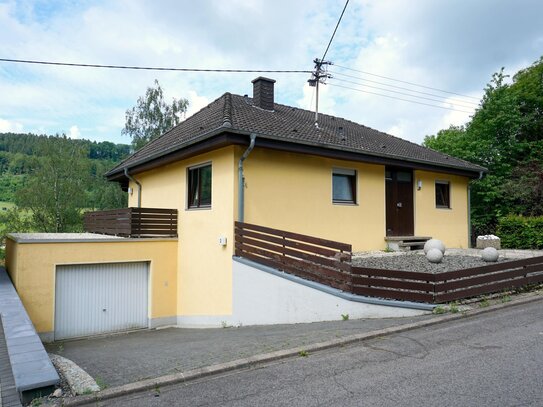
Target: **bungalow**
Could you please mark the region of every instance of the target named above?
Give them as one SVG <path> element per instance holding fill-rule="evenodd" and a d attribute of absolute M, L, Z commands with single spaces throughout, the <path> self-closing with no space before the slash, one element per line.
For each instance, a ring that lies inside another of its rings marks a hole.
<path fill-rule="evenodd" d="M 260 77 L 253 80 L 253 98 L 226 93 L 177 126 L 140 149 L 106 174 L 109 181 L 118 182 L 129 193 L 129 207 L 175 209 L 178 213 L 177 239 L 142 239 L 14 235 L 8 242 L 8 270 L 31 317 L 44 338 L 56 339 L 117 330 L 173 324 L 184 326 L 220 326 L 226 324 L 297 322 L 339 318 L 342 310 L 350 310 L 352 316 L 412 315 L 417 310 L 357 302 L 353 305 L 338 297 L 320 297 L 312 291 L 316 287 L 293 288 L 276 276 L 247 272 L 234 258 L 234 224 L 236 220 L 352 244 L 353 251 L 382 250 L 389 245 L 417 245 L 426 238 L 438 237 L 449 247 L 469 247 L 469 181 L 483 174 L 484 168 L 338 117 L 320 114 L 317 124 L 311 111 L 274 103 L 274 80 Z M 83 317 L 94 323 L 111 309 L 81 294 L 94 290 L 129 297 L 140 305 L 139 322 L 129 321 L 129 310 L 122 311 L 126 321 L 100 328 L 82 327 L 80 310 L 95 308 L 96 315 Z M 121 282 L 114 280 L 120 266 L 135 277 L 124 276 Z M 101 277 L 92 279 L 89 274 L 97 267 Z M 78 320 L 75 332 L 67 329 Z"/>

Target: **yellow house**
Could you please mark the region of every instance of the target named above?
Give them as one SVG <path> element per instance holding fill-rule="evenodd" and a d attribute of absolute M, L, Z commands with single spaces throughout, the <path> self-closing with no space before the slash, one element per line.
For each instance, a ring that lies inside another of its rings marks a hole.
<path fill-rule="evenodd" d="M 387 247 L 406 248 L 419 246 L 430 237 L 440 238 L 448 247 L 469 247 L 469 181 L 482 175 L 484 168 L 338 117 L 319 114 L 317 123 L 313 112 L 274 103 L 274 80 L 260 77 L 253 81 L 253 98 L 226 93 L 180 124 L 133 154 L 106 175 L 110 181 L 119 182 L 129 193 L 129 207 L 176 209 L 178 213 L 177 239 L 107 239 L 89 242 L 90 237 L 79 239 L 46 239 L 15 235 L 8 243 L 8 270 L 39 332 L 48 339 L 75 336 L 79 334 L 56 334 L 63 306 L 59 304 L 59 289 L 70 282 L 59 282 L 58 275 L 69 275 L 64 268 L 73 265 L 109 264 L 137 262 L 147 264 L 147 325 L 214 326 L 237 324 L 296 322 L 339 318 L 339 308 L 350 310 L 352 317 L 407 315 L 429 309 L 423 307 L 393 308 L 391 303 L 359 300 L 352 306 L 343 298 L 320 297 L 308 288 L 294 287 L 283 281 L 273 288 L 279 277 L 250 272 L 234 260 L 234 224 L 236 220 L 352 244 L 353 251 L 383 250 Z M 322 306 L 334 307 L 333 313 L 316 310 Z M 304 303 L 292 303 L 292 297 L 306 298 Z M 39 279 L 33 277 L 39 268 Z"/>

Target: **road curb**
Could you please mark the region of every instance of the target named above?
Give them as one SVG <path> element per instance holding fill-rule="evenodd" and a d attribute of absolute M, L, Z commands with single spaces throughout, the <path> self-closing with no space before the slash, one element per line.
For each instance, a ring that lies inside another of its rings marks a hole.
<path fill-rule="evenodd" d="M 64 400 L 63 406 L 80 406 L 143 391 L 157 389 L 164 386 L 187 382 L 236 370 L 240 370 L 261 364 L 297 356 L 303 353 L 310 353 L 347 345 L 367 340 L 452 321 L 472 317 L 506 308 L 543 300 L 543 295 L 531 295 L 518 299 L 514 299 L 509 302 L 471 310 L 461 313 L 442 315 L 422 321 L 377 330 L 360 334 L 349 335 L 345 337 L 298 347 L 261 354 L 228 362 L 195 369 L 183 372 L 162 376 L 152 379 L 148 379 L 106 389 L 91 395 L 80 396 Z"/>

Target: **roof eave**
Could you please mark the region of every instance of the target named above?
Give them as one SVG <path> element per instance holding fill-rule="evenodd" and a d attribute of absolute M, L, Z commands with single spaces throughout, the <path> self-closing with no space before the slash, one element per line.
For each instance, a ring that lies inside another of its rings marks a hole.
<path fill-rule="evenodd" d="M 471 178 L 479 178 L 482 173 L 486 173 L 488 169 L 473 164 L 471 168 L 453 165 L 439 164 L 423 160 L 412 159 L 388 154 L 380 154 L 321 143 L 316 143 L 305 140 L 297 140 L 296 142 L 268 134 L 258 134 L 256 146 L 286 151 L 296 152 L 356 161 L 371 162 L 387 165 L 394 165 L 425 169 L 467 176 Z M 128 168 L 131 173 L 143 172 L 175 161 L 233 144 L 247 144 L 250 131 L 236 129 L 225 127 L 219 127 L 188 142 L 174 147 L 167 151 L 163 151 L 138 162 L 133 163 L 127 166 L 119 166 L 105 174 L 109 181 L 125 181 L 124 168 Z"/>

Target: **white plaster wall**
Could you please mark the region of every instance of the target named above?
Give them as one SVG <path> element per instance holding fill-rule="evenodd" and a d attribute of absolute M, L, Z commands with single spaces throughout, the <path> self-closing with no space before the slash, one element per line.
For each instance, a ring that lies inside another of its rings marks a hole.
<path fill-rule="evenodd" d="M 408 317 L 428 313 L 428 311 L 382 305 L 370 304 L 347 300 L 319 290 L 269 273 L 237 261 L 233 261 L 233 315 L 218 315 L 178 316 L 178 325 L 184 327 L 216 327 L 227 326 L 305 323 L 323 321 L 342 320 L 342 314 L 348 314 L 350 319 L 371 318 Z"/>
<path fill-rule="evenodd" d="M 295 282 L 274 275 L 239 262 L 233 261 L 233 319 L 245 325 L 257 325 L 312 322 L 332 320 L 341 320 L 341 314 L 349 314 L 349 319 L 398 317 L 422 315 L 425 311 L 388 306 L 362 303 L 347 300 Z"/>

